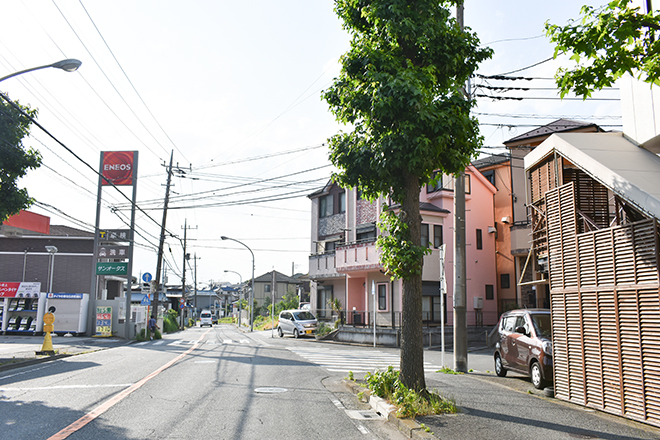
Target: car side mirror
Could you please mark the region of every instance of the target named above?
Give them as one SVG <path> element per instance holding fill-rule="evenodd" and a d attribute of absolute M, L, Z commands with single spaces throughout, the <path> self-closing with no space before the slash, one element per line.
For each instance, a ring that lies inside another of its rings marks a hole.
<path fill-rule="evenodd" d="M 524 327 L 522 326 L 518 326 L 517 328 L 516 326 L 515 332 L 518 333 L 522 334 L 527 335 L 527 333 Z"/>

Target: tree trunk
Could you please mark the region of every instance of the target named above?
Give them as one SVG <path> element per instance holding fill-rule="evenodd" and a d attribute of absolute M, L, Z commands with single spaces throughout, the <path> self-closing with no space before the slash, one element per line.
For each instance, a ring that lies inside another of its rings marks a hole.
<path fill-rule="evenodd" d="M 422 278 L 420 269 L 420 274 L 411 276 L 403 279 L 402 306 L 401 350 L 400 355 L 400 380 L 406 387 L 419 391 L 426 389 L 423 363 L 424 354 L 423 349 L 422 302 Z M 402 205 L 402 210 L 406 213 L 403 220 L 408 226 L 410 233 L 410 241 L 418 247 L 421 243 L 421 217 L 419 207 L 420 186 L 418 177 L 406 173 L 405 180 L 405 195 Z"/>

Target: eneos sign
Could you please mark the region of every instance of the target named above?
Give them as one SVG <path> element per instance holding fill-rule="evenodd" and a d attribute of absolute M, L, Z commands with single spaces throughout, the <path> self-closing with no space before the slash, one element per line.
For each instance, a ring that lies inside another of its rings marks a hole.
<path fill-rule="evenodd" d="M 135 151 L 113 151 L 109 152 L 105 152 L 102 152 L 103 156 L 102 163 L 102 185 L 110 185 L 111 183 L 117 186 L 124 185 L 133 185 L 134 155 Z"/>

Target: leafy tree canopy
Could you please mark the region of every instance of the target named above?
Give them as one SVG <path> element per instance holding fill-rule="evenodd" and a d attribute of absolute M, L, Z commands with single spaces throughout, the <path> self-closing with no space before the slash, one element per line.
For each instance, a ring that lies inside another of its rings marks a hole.
<path fill-rule="evenodd" d="M 433 170 L 440 169 L 447 173 L 461 172 L 473 157 L 480 141 L 477 121 L 468 114 L 472 103 L 464 98 L 462 87 L 481 61 L 490 57 L 490 49 L 480 49 L 477 37 L 468 29 L 462 30 L 447 8 L 455 2 L 431 0 L 336 0 L 335 10 L 352 38 L 349 51 L 341 57 L 342 69 L 340 75 L 323 95 L 338 121 L 353 125 L 353 132 L 337 134 L 330 139 L 331 161 L 341 170 L 333 176 L 343 187 L 359 187 L 367 198 L 389 193 L 395 202 L 403 202 L 406 176 L 415 176 L 421 186 L 431 180 Z"/>
<path fill-rule="evenodd" d="M 614 0 L 605 5 L 597 8 L 589 6 L 582 6 L 579 19 L 569 21 L 566 26 L 559 26 L 546 22 L 545 27 L 547 35 L 556 46 L 554 56 L 567 53 L 575 63 L 574 69 L 559 68 L 555 77 L 562 97 L 571 92 L 586 99 L 596 90 L 611 86 L 616 80 L 626 73 L 650 83 L 660 85 L 660 42 L 655 35 L 660 28 L 660 14 L 654 11 L 644 14 L 639 7 L 632 7 L 631 0 Z"/>
<path fill-rule="evenodd" d="M 16 214 L 22 209 L 28 208 L 35 201 L 28 194 L 26 189 L 17 187 L 17 180 L 25 175 L 29 169 L 34 169 L 39 167 L 41 163 L 41 156 L 39 152 L 31 148 L 25 148 L 21 140 L 29 134 L 31 121 L 3 99 L 0 99 L 0 224 L 10 216 Z M 15 103 L 26 113 L 32 117 L 36 117 L 37 110 Z"/>

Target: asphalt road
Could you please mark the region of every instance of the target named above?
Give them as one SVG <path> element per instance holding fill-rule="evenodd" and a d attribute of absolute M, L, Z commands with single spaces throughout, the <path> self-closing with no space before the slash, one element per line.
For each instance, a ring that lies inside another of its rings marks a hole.
<path fill-rule="evenodd" d="M 345 439 L 400 439 L 403 435 L 386 421 L 374 419 L 358 420 L 350 410 L 369 410 L 357 398 L 339 385 L 339 381 L 320 367 L 303 359 L 286 347 L 298 343 L 294 339 L 273 340 L 239 332 L 234 326 L 220 325 L 209 329 L 194 328 L 153 341 L 84 354 L 0 373 L 0 439 L 261 439 L 281 438 L 302 439 L 340 438 Z"/>

